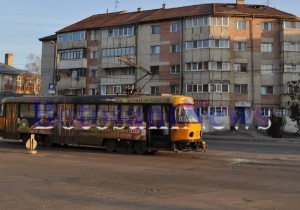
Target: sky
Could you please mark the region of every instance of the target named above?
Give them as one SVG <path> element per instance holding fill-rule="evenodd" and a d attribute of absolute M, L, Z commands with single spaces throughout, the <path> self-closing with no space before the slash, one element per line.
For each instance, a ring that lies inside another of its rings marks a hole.
<path fill-rule="evenodd" d="M 53 34 L 63 28 L 86 18 L 92 15 L 125 10 L 129 12 L 135 12 L 140 6 L 143 10 L 156 9 L 161 8 L 163 3 L 169 8 L 208 3 L 235 3 L 237 0 L 117 0 L 119 3 L 116 8 L 116 0 L 53 0 L 49 1 L 41 0 L 0 0 L 0 63 L 5 63 L 5 53 L 12 53 L 14 57 L 14 67 L 20 69 L 25 69 L 25 66 L 28 62 L 28 58 L 30 54 L 41 57 L 42 48 L 42 44 L 39 39 Z M 245 4 L 253 4 L 266 5 L 300 17 L 300 0 L 245 0 Z"/>

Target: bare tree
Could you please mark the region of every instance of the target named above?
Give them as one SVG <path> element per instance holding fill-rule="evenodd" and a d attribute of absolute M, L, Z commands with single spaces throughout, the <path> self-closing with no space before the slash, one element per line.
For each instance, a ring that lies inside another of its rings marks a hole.
<path fill-rule="evenodd" d="M 300 131 L 300 93 L 299 95 L 300 89 L 300 80 L 296 81 L 292 81 L 287 83 L 287 84 L 289 88 L 289 95 L 290 99 L 287 103 L 291 106 L 290 107 L 291 112 L 290 117 L 292 121 L 296 121 L 298 127 L 298 131 L 295 133 L 299 133 Z"/>
<path fill-rule="evenodd" d="M 27 65 L 26 63 L 25 68 L 29 71 L 33 73 L 38 74 L 40 75 L 41 71 L 41 60 L 39 56 L 36 56 L 31 53 L 27 58 Z"/>

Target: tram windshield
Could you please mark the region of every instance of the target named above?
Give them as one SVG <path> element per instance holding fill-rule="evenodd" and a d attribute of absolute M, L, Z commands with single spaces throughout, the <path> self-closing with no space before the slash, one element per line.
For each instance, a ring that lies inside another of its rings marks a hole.
<path fill-rule="evenodd" d="M 181 123 L 185 123 L 192 122 L 197 123 L 199 122 L 199 118 L 197 114 L 197 112 L 193 105 L 181 105 L 176 108 L 176 122 Z"/>

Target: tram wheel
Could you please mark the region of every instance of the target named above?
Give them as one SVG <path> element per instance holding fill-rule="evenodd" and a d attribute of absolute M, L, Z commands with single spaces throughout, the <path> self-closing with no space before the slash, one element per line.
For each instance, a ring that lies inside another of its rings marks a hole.
<path fill-rule="evenodd" d="M 137 141 L 134 145 L 134 150 L 136 154 L 141 155 L 145 153 L 146 149 L 144 144 L 145 143 L 141 141 Z"/>
<path fill-rule="evenodd" d="M 51 147 L 52 146 L 52 142 L 50 138 L 47 136 L 46 135 L 43 139 L 43 146 L 46 147 Z"/>
<path fill-rule="evenodd" d="M 106 151 L 110 152 L 114 152 L 116 148 L 116 141 L 111 139 L 107 139 L 109 140 L 105 140 L 104 145 L 104 146 L 106 150 Z"/>

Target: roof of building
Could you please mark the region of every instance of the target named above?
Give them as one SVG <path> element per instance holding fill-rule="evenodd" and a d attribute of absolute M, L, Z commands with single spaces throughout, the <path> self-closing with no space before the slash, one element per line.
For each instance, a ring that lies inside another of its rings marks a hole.
<path fill-rule="evenodd" d="M 0 74 L 18 75 L 33 75 L 33 73 L 29 71 L 26 70 L 22 70 L 15 68 L 11 66 L 9 66 L 3 63 L 0 63 Z"/>
<path fill-rule="evenodd" d="M 141 11 L 131 12 L 124 11 L 94 15 L 66 27 L 56 32 L 58 33 L 99 28 L 120 26 L 136 24 L 140 24 L 148 22 L 156 21 L 160 21 L 183 18 L 208 15 L 223 16 L 258 17 L 286 19 L 293 20 L 300 20 L 300 18 L 292 14 L 287 13 L 271 7 L 263 5 L 235 4 L 224 4 L 218 3 L 214 4 L 201 4 L 175 8 L 165 9 L 157 9 Z"/>

